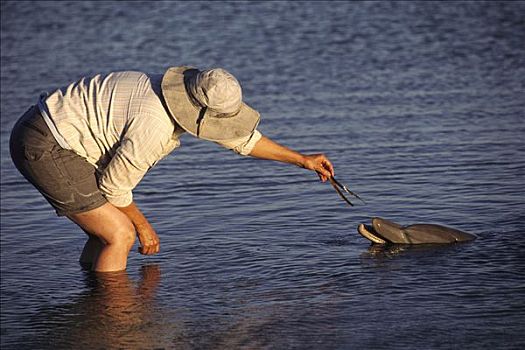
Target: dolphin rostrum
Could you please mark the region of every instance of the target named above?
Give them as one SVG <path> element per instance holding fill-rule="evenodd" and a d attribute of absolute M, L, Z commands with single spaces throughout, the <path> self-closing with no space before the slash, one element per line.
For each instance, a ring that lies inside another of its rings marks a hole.
<path fill-rule="evenodd" d="M 372 226 L 361 224 L 358 227 L 358 232 L 373 243 L 380 244 L 386 244 L 390 243 L 397 244 L 444 244 L 470 241 L 476 239 L 475 235 L 443 226 L 434 224 L 416 224 L 407 226 L 403 226 L 393 222 L 380 218 L 372 218 Z"/>

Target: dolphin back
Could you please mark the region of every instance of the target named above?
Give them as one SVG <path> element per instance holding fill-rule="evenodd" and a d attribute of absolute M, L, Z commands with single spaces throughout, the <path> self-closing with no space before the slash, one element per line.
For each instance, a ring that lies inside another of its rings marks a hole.
<path fill-rule="evenodd" d="M 476 238 L 476 236 L 456 229 L 434 224 L 413 224 L 415 225 L 410 225 L 404 228 L 405 233 L 407 237 L 415 242 L 426 243 L 449 243 L 470 241 Z"/>

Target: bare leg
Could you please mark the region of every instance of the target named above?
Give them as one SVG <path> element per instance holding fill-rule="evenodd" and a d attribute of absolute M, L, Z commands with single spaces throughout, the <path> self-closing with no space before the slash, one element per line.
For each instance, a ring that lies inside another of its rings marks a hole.
<path fill-rule="evenodd" d="M 91 256 L 92 260 L 92 269 L 99 272 L 120 271 L 126 269 L 127 257 L 135 241 L 135 230 L 133 224 L 125 214 L 111 204 L 107 203 L 100 207 L 89 211 L 68 216 L 71 220 L 81 227 L 86 232 L 98 238 L 102 245 L 98 250 L 97 256 Z M 97 243 L 90 243 L 88 239 L 85 258 L 88 259 L 91 249 L 97 249 L 93 246 Z"/>
<path fill-rule="evenodd" d="M 88 237 L 88 239 L 84 246 L 83 250 L 79 259 L 80 264 L 87 269 L 91 269 L 95 261 L 97 260 L 98 256 L 104 245 L 104 243 L 96 236 L 89 233 L 85 231 Z"/>

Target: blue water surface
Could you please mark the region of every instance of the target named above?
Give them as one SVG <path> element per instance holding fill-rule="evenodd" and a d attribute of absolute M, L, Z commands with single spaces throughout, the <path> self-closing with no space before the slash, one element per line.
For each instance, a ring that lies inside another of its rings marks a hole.
<path fill-rule="evenodd" d="M 1 1 L 1 349 L 437 349 L 521 349 L 525 347 L 525 277 L 524 231 L 525 209 L 525 2 L 309 2 L 289 1 L 245 2 Z M 325 152 L 335 164 L 337 177 L 367 200 L 367 205 L 347 206 L 330 187 L 302 168 L 238 156 L 214 144 L 184 135 L 180 147 L 150 171 L 134 192 L 135 199 L 160 235 L 162 253 L 150 258 L 131 252 L 126 273 L 100 277 L 82 270 L 77 262 L 85 237 L 75 225 L 57 216 L 40 194 L 16 171 L 9 156 L 8 138 L 16 119 L 36 100 L 40 91 L 49 91 L 88 75 L 126 69 L 159 73 L 174 65 L 227 68 L 242 82 L 245 101 L 261 112 L 260 132 L 304 153 Z M 368 223 L 375 215 L 406 224 L 421 222 L 442 224 L 479 235 L 473 243 L 445 246 L 375 248 L 355 231 L 359 223 Z"/>

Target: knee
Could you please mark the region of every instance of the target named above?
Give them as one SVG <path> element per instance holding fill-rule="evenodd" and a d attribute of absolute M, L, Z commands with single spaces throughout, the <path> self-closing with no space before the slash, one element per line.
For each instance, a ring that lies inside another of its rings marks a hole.
<path fill-rule="evenodd" d="M 129 250 L 131 249 L 134 244 L 136 239 L 136 235 L 135 230 L 131 222 L 129 225 L 125 225 L 115 232 L 114 233 L 113 242 L 108 242 L 111 244 L 118 245 L 124 247 Z"/>

